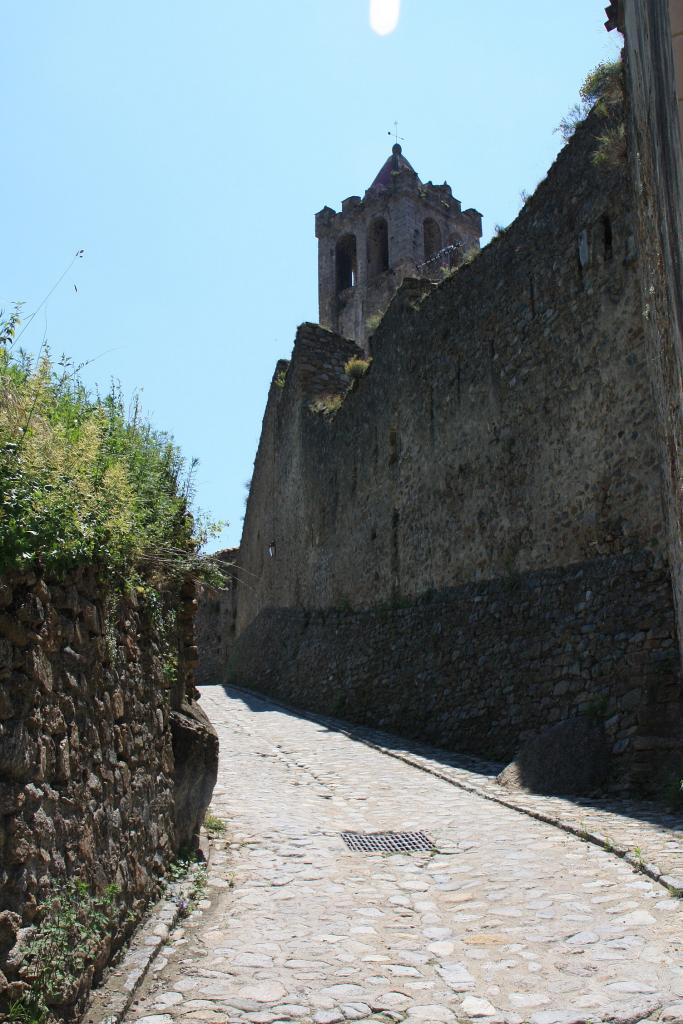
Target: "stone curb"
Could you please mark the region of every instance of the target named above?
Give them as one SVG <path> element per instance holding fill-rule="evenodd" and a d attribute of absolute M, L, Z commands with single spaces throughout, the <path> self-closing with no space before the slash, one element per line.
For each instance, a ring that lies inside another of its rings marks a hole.
<path fill-rule="evenodd" d="M 440 770 L 422 762 L 419 756 L 392 750 L 360 734 L 358 730 L 369 729 L 364 726 L 353 727 L 329 716 L 320 715 L 297 708 L 260 693 L 230 684 L 227 689 L 239 695 L 241 692 L 320 724 L 334 723 L 335 729 L 352 739 L 395 759 L 442 780 L 459 789 L 503 806 L 560 829 L 627 861 L 637 872 L 647 875 L 675 897 L 683 897 L 683 879 L 672 876 L 661 870 L 656 864 L 645 862 L 627 848 L 617 843 L 613 843 L 604 835 L 572 824 L 552 815 L 520 804 L 502 794 L 498 795 L 472 783 L 457 779 Z"/>
<path fill-rule="evenodd" d="M 82 1024 L 122 1024 L 136 994 L 160 951 L 181 917 L 181 901 L 189 898 L 194 881 L 192 871 L 186 879 L 169 885 L 170 899 L 165 895 L 150 911 L 138 927 L 123 958 L 109 973 L 104 983 L 91 993 L 90 1002 Z M 212 848 L 207 836 L 201 835 L 200 848 L 204 856 L 204 864 L 208 869 Z"/>

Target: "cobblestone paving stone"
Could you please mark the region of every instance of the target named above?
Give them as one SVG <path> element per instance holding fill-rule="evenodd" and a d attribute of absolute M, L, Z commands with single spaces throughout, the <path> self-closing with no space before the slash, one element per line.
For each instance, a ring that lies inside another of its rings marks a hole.
<path fill-rule="evenodd" d="M 343 728 L 355 738 L 372 744 L 391 756 L 401 759 L 467 790 L 562 827 L 592 841 L 625 859 L 640 871 L 659 881 L 675 893 L 683 893 L 683 814 L 666 812 L 651 801 L 630 799 L 568 799 L 507 790 L 495 782 L 504 765 L 465 755 L 456 754 L 369 728 L 344 724 Z M 336 720 L 323 716 L 311 715 L 312 719 L 330 726 Z"/>
<path fill-rule="evenodd" d="M 203 703 L 221 736 L 221 762 L 212 810 L 229 824 L 228 839 L 216 842 L 210 864 L 207 898 L 170 937 L 126 1020 L 140 1024 L 311 1022 L 333 1024 L 347 1020 L 447 1024 L 464 1021 L 546 1024 L 598 1021 L 634 1022 L 649 1019 L 683 1023 L 683 902 L 612 854 L 563 831 L 457 787 L 355 741 L 343 732 L 288 712 L 254 696 L 227 696 L 222 687 L 203 689 Z M 437 850 L 410 854 L 365 854 L 348 850 L 340 832 L 427 831 Z"/>

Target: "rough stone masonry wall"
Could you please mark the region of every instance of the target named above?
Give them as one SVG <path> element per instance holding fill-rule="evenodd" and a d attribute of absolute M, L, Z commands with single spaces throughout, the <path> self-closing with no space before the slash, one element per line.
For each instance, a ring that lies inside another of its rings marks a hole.
<path fill-rule="evenodd" d="M 237 585 L 235 659 L 230 677 L 238 681 L 277 680 L 269 665 L 281 665 L 283 680 L 292 678 L 283 639 L 268 626 L 272 608 L 311 612 L 417 604 L 426 593 L 470 586 L 468 602 L 446 626 L 446 646 L 459 629 L 476 649 L 476 587 L 485 601 L 494 582 L 551 570 L 552 585 L 543 591 L 548 616 L 560 616 L 562 573 L 570 582 L 575 565 L 588 563 L 614 638 L 623 613 L 626 633 L 644 633 L 638 671 L 657 677 L 655 703 L 669 704 L 673 716 L 681 706 L 680 678 L 675 667 L 659 669 L 658 641 L 671 639 L 671 592 L 664 573 L 657 620 L 642 630 L 623 604 L 630 564 L 658 564 L 666 548 L 656 416 L 647 363 L 629 168 L 608 169 L 590 161 L 600 122 L 590 118 L 564 150 L 515 223 L 474 260 L 438 287 L 414 283 L 402 287 L 371 342 L 374 364 L 333 418 L 315 415 L 296 371 L 298 341 L 284 389 L 271 388 L 238 560 L 249 586 Z M 503 646 L 480 682 L 490 718 L 486 731 L 474 727 L 472 718 L 442 732 L 441 741 L 485 754 L 513 748 L 543 717 L 522 700 L 514 720 L 495 695 L 507 685 L 509 666 Z M 544 709 L 552 705 L 565 648 L 574 650 L 592 621 L 565 609 L 562 629 L 544 639 L 535 669 Z M 409 632 L 403 651 L 412 684 L 427 705 L 444 713 L 467 702 L 457 696 L 457 662 L 447 691 L 432 672 L 423 636 Z M 331 626 L 321 631 L 316 660 L 305 662 L 312 674 L 301 691 L 310 694 L 339 653 L 342 639 Z M 600 656 L 601 694 L 621 701 L 623 652 L 617 641 Z M 529 665 L 513 612 L 500 623 L 521 664 Z M 642 720 L 637 727 L 642 741 L 670 746 L 681 741 Z M 567 703 L 558 702 L 563 714 L 577 714 L 584 703 L 583 683 Z M 611 583 L 613 558 L 626 558 L 623 588 Z M 635 761 L 635 731 L 614 755 Z M 320 350 L 340 345 L 339 338 L 320 332 Z M 410 713 L 396 715 L 395 728 L 412 729 Z M 375 662 L 363 685 L 371 694 L 376 685 Z M 268 560 L 264 549 L 276 539 L 278 556 Z M 396 706 L 407 701 L 403 686 Z"/>
<path fill-rule="evenodd" d="M 662 432 L 661 459 L 664 475 L 671 569 L 678 612 L 678 629 L 683 628 L 683 405 L 683 173 L 679 96 L 683 90 L 683 36 L 683 6 L 679 0 L 647 0 L 619 0 L 618 22 L 625 35 L 625 61 L 629 122 L 629 151 L 632 171 L 634 202 L 640 251 L 641 304 L 659 423 Z M 678 44 L 674 49 L 672 36 L 675 32 Z"/>
<path fill-rule="evenodd" d="M 222 565 L 225 576 L 224 586 L 220 588 L 202 584 L 198 589 L 198 601 L 202 611 L 196 620 L 196 639 L 198 658 L 195 674 L 197 685 L 211 684 L 222 680 L 230 649 L 234 639 L 234 606 L 232 589 L 239 572 L 234 565 L 239 550 L 232 548 L 217 552 L 214 556 Z M 284 371 L 286 365 L 279 367 Z"/>
<path fill-rule="evenodd" d="M 640 554 L 617 556 L 513 578 L 479 583 L 427 595 L 416 604 L 403 608 L 375 608 L 356 612 L 340 609 L 307 612 L 299 609 L 266 609 L 241 636 L 230 664 L 230 677 L 249 687 L 276 696 L 288 703 L 425 740 L 446 748 L 481 754 L 503 762 L 511 760 L 522 742 L 551 725 L 581 713 L 604 723 L 611 754 L 611 789 L 660 792 L 679 765 L 680 737 L 683 726 L 677 644 L 668 570 L 654 558 Z"/>
<path fill-rule="evenodd" d="M 112 937 L 111 948 L 118 946 L 159 889 L 161 877 L 181 842 L 196 828 L 211 795 L 211 762 L 218 752 L 215 736 L 193 700 L 192 665 L 196 656 L 192 635 L 195 600 L 189 585 L 173 600 L 177 610 L 178 669 L 175 680 L 164 672 L 163 645 L 148 603 L 133 592 L 123 599 L 109 592 L 91 570 L 76 571 L 60 582 L 30 574 L 0 580 L 0 1006 L 20 994 L 16 957 L 10 953 L 20 927 L 31 924 L 51 881 L 67 876 L 83 878 L 97 892 L 113 882 L 121 889 L 119 929 Z M 186 806 L 190 790 L 196 805 Z M 104 948 L 100 962 L 105 962 L 110 948 Z"/>
<path fill-rule="evenodd" d="M 367 606 L 467 582 L 572 563 L 635 548 L 657 548 L 663 541 L 661 480 L 653 400 L 648 376 L 628 174 L 592 166 L 590 158 L 596 124 L 585 126 L 562 154 L 517 221 L 474 260 L 437 288 L 422 282 L 402 288 L 372 339 L 373 366 L 332 419 L 310 412 L 311 393 L 297 368 L 301 340 L 310 356 L 312 327 L 301 328 L 284 389 L 272 386 L 249 497 L 239 561 L 251 582 L 238 590 L 237 633 L 265 606 Z M 317 328 L 319 349 L 333 357 L 343 339 Z M 274 538 L 278 557 L 268 560 L 264 551 Z"/>

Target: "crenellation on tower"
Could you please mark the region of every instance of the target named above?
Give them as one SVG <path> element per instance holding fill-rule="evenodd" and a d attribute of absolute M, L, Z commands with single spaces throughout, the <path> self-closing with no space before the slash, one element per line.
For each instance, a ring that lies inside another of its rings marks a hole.
<path fill-rule="evenodd" d="M 480 213 L 471 208 L 463 212 L 460 201 L 454 198 L 450 184 L 423 183 L 396 142 L 389 157 L 363 196 L 351 196 L 343 200 L 340 213 L 326 205 L 316 216 L 315 224 L 319 247 L 318 273 L 319 281 L 319 318 L 322 325 L 368 349 L 368 341 L 378 318 L 382 316 L 404 279 L 414 277 L 440 281 L 446 272 L 458 266 L 468 251 L 478 249 L 482 232 Z"/>

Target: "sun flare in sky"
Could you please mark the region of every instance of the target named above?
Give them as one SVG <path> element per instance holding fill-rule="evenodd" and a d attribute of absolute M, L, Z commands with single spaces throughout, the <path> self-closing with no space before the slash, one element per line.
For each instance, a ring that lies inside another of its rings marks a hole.
<path fill-rule="evenodd" d="M 370 25 L 374 32 L 381 36 L 387 35 L 393 32 L 397 26 L 399 20 L 400 10 L 400 0 L 370 0 Z"/>

